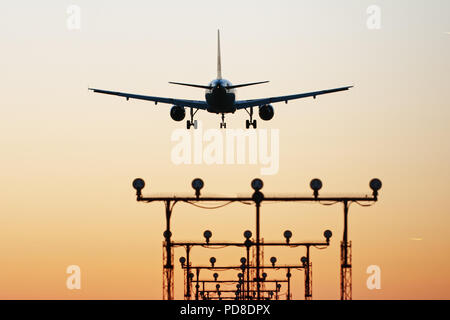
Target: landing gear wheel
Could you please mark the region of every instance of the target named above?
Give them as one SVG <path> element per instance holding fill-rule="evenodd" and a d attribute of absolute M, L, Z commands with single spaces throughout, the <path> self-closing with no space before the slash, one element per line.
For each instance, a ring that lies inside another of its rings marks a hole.
<path fill-rule="evenodd" d="M 257 128 L 257 124 L 256 120 L 246 120 L 246 129 L 248 129 L 252 126 L 255 130 Z"/>
<path fill-rule="evenodd" d="M 195 130 L 196 129 L 198 128 L 198 125 L 197 120 L 192 120 L 194 121 L 187 120 L 187 124 L 186 126 L 188 130 L 193 126 Z"/>

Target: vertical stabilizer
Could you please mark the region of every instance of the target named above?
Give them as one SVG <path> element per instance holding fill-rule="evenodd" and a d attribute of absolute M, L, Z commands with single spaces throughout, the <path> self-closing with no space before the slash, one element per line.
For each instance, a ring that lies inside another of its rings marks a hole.
<path fill-rule="evenodd" d="M 217 60 L 217 77 L 218 79 L 222 79 L 221 64 L 221 58 L 220 41 L 220 32 L 218 29 L 218 43 Z"/>

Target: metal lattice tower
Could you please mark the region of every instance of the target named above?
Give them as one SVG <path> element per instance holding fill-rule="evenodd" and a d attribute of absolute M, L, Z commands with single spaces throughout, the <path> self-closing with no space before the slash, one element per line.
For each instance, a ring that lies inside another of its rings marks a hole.
<path fill-rule="evenodd" d="M 257 287 L 257 283 L 255 282 L 256 276 L 257 278 L 256 269 L 251 269 L 250 274 L 250 280 L 254 280 L 252 281 L 251 282 L 251 290 L 252 290 L 256 291 Z M 264 238 L 263 237 L 260 241 L 261 245 L 260 252 L 260 261 L 261 265 L 264 265 L 264 245 L 263 247 L 264 242 Z M 256 247 L 252 247 L 252 256 L 251 265 L 256 265 L 256 256 L 257 254 Z M 260 282 L 261 287 L 261 291 L 265 289 L 265 285 L 264 282 Z M 265 270 L 261 269 L 261 273 Z"/>
<path fill-rule="evenodd" d="M 174 300 L 174 274 L 173 257 L 174 259 L 173 246 L 168 250 L 167 244 L 164 240 L 163 245 L 163 300 Z M 170 251 L 170 259 L 168 259 L 168 251 Z M 167 264 L 168 260 L 172 263 Z"/>
<path fill-rule="evenodd" d="M 341 276 L 341 300 L 352 300 L 352 265 L 351 241 L 347 242 L 341 241 Z"/>
<path fill-rule="evenodd" d="M 309 262 L 309 265 L 306 266 L 305 271 L 305 300 L 312 300 L 312 262 Z"/>

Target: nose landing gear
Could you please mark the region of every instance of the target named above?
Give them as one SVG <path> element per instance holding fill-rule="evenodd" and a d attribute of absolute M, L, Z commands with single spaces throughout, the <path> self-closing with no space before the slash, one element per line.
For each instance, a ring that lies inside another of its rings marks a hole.
<path fill-rule="evenodd" d="M 222 119 L 222 123 L 221 121 L 220 125 L 221 130 L 222 128 L 226 128 L 225 117 L 224 113 L 223 112 L 221 117 Z"/>

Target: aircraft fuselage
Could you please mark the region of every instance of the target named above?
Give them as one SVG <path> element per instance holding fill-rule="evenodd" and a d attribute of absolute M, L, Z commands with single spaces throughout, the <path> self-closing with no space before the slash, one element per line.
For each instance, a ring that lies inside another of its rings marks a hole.
<path fill-rule="evenodd" d="M 208 105 L 207 111 L 211 113 L 233 113 L 236 111 L 236 107 L 234 105 L 236 97 L 235 89 L 228 89 L 227 87 L 232 85 L 231 82 L 225 79 L 215 79 L 208 84 L 213 89 L 207 89 L 205 95 L 205 99 Z"/>

